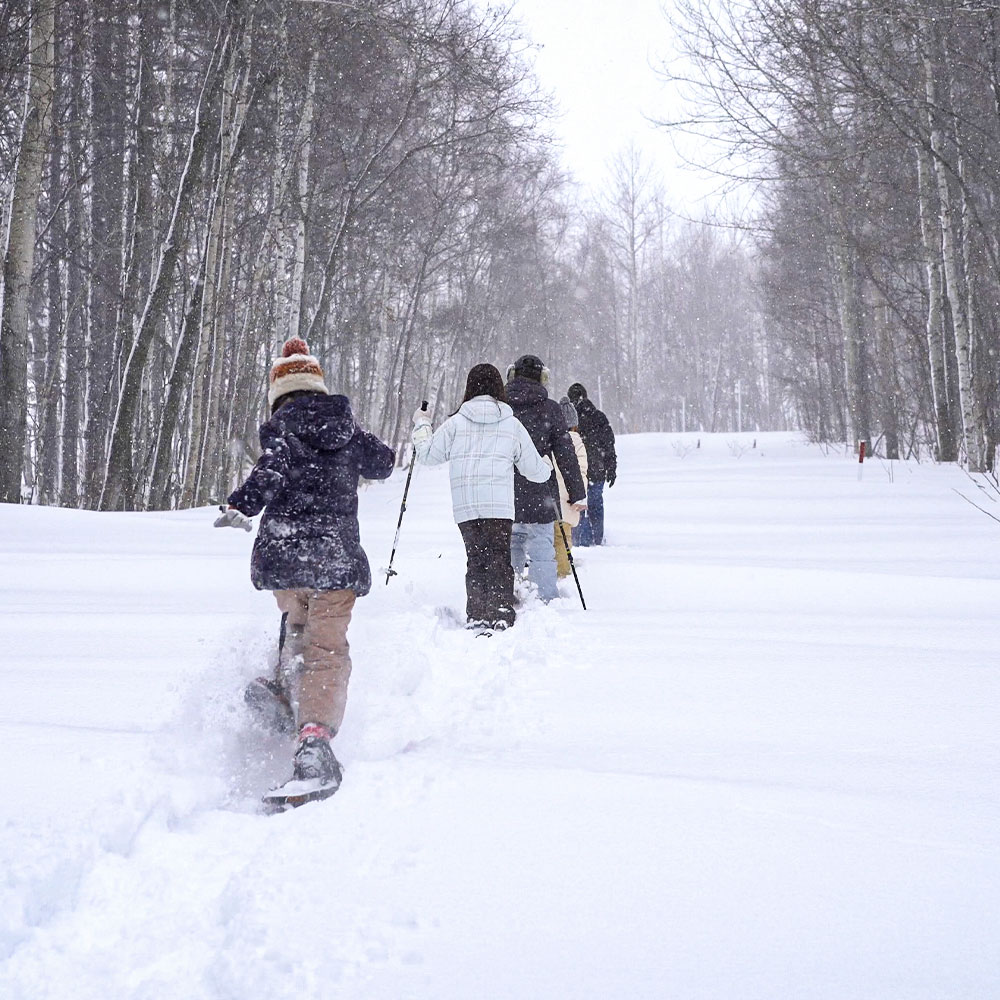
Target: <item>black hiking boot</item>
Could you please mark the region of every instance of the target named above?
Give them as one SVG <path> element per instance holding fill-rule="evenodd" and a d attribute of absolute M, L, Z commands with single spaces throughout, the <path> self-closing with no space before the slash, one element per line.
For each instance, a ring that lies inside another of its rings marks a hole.
<path fill-rule="evenodd" d="M 293 775 L 291 779 L 263 796 L 263 803 L 272 809 L 281 810 L 330 797 L 338 790 L 342 779 L 342 768 L 333 753 L 329 738 L 322 735 L 302 735 L 293 758 Z M 319 727 L 305 726 L 303 732 Z"/>

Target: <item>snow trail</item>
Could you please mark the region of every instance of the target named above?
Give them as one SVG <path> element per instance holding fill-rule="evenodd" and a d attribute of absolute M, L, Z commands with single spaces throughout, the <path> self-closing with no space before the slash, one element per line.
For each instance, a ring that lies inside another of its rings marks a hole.
<path fill-rule="evenodd" d="M 256 733 L 242 706 L 242 683 L 263 669 L 278 633 L 273 599 L 248 585 L 249 535 L 212 529 L 210 511 L 142 516 L 0 506 L 3 604 L 0 613 L 0 777 L 0 995 L 11 1000 L 160 998 L 409 997 L 982 997 L 1000 993 L 1000 770 L 996 526 L 951 492 L 974 489 L 958 470 L 898 463 L 894 482 L 875 464 L 858 483 L 855 463 L 785 435 L 636 435 L 621 440 L 621 480 L 607 495 L 609 546 L 576 552 L 589 608 L 582 613 L 571 580 L 553 606 L 527 605 L 513 631 L 482 640 L 451 626 L 434 610 L 464 606 L 462 541 L 450 519 L 446 470 L 420 470 L 413 480 L 393 581 L 386 588 L 376 573 L 392 542 L 403 477 L 362 493 L 362 538 L 377 576 L 372 595 L 359 602 L 350 634 L 354 664 L 347 718 L 335 745 L 346 779 L 335 798 L 272 818 L 257 813 L 258 794 L 287 772 L 291 743 Z"/>

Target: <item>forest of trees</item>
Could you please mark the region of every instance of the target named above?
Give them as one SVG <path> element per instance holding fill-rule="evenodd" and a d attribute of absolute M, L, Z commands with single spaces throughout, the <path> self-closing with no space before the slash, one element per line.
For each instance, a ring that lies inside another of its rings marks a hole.
<path fill-rule="evenodd" d="M 399 447 L 409 439 L 409 413 L 426 396 L 442 415 L 458 404 L 468 367 L 485 359 L 503 367 L 525 352 L 540 353 L 551 368 L 557 397 L 576 379 L 588 385 L 619 431 L 813 427 L 819 419 L 833 435 L 844 385 L 828 300 L 837 292 L 809 280 L 810 300 L 760 295 L 813 265 L 805 189 L 785 186 L 774 210 L 797 218 L 785 256 L 776 242 L 761 259 L 746 239 L 713 226 L 678 222 L 654 167 L 632 148 L 617 152 L 599 198 L 580 202 L 549 135 L 553 108 L 532 77 L 531 48 L 507 11 L 461 0 L 213 0 L 21 0 L 0 5 L 0 194 L 3 273 L 0 288 L 0 500 L 106 509 L 166 509 L 219 501 L 257 457 L 256 428 L 266 416 L 266 375 L 285 338 L 298 333 L 321 361 L 332 389 L 350 396 L 360 423 Z M 896 341 L 901 316 L 915 328 L 928 261 L 888 262 L 871 278 L 864 244 L 841 244 L 853 265 L 856 307 L 883 318 L 883 342 L 901 355 L 878 370 L 907 384 L 925 373 L 913 343 Z M 974 218 L 963 200 L 988 195 L 972 161 L 928 193 L 955 197 L 956 255 L 968 291 L 962 311 L 975 346 L 986 334 L 977 303 L 994 258 L 973 253 Z M 956 120 L 941 118 L 927 168 L 952 162 Z M 941 334 L 954 342 L 948 282 L 941 277 Z M 816 343 L 803 381 L 788 377 L 811 336 Z M 898 433 L 912 434 L 911 402 L 899 395 Z M 893 245 L 902 245 L 908 218 L 900 217 Z M 794 313 L 809 310 L 809 326 L 795 326 Z M 965 410 L 951 402 L 956 429 Z M 865 225 L 881 225 L 873 207 Z M 991 410 L 981 391 L 974 406 Z"/>
<path fill-rule="evenodd" d="M 991 0 L 683 0 L 672 18 L 687 58 L 668 74 L 685 82 L 693 109 L 689 119 L 671 123 L 718 141 L 735 178 L 757 178 L 762 209 L 757 223 L 762 302 L 774 391 L 793 396 L 796 419 L 818 439 L 870 441 L 890 456 L 932 455 L 942 461 L 962 461 L 973 471 L 992 468 L 1000 430 L 997 392 L 1000 336 L 1000 4 Z"/>

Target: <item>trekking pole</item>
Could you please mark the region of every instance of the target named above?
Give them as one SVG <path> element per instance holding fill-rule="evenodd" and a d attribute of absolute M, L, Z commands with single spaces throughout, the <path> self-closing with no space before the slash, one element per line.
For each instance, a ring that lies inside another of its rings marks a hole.
<path fill-rule="evenodd" d="M 564 524 L 561 517 L 561 502 L 557 476 L 553 476 L 552 481 L 554 488 L 553 502 L 556 513 L 556 523 L 559 527 L 570 566 L 582 605 L 585 611 L 587 608 L 573 558 L 569 541 L 566 535 Z M 556 465 L 554 453 L 550 450 L 546 456 L 555 471 Z"/>
<path fill-rule="evenodd" d="M 392 569 L 392 565 L 399 539 L 402 521 L 406 508 L 406 501 L 415 463 L 416 451 L 415 445 L 412 453 L 402 499 L 400 512 L 388 567 L 386 571 L 386 586 L 391 577 L 398 574 Z M 421 406 L 422 411 L 428 410 L 428 400 L 423 400 Z"/>
<path fill-rule="evenodd" d="M 587 611 L 587 608 L 572 554 L 570 545 L 566 535 L 564 524 L 562 520 L 558 520 L 557 523 L 563 539 L 565 549 L 580 598 L 583 609 Z"/>

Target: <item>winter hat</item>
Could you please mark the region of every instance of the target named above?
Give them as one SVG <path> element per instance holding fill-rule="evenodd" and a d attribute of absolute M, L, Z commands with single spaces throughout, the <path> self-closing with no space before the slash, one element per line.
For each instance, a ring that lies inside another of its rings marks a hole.
<path fill-rule="evenodd" d="M 268 404 L 273 407 L 275 400 L 288 393 L 302 390 L 328 394 L 322 369 L 317 359 L 310 354 L 307 343 L 299 337 L 292 337 L 285 342 L 282 352 L 282 356 L 274 361 L 269 375 Z"/>
<path fill-rule="evenodd" d="M 539 357 L 530 354 L 521 356 L 508 370 L 507 376 L 508 380 L 514 376 L 524 377 L 540 383 L 544 385 L 548 380 L 549 371 Z"/>
<path fill-rule="evenodd" d="M 578 414 L 575 407 L 568 397 L 563 397 L 559 402 L 564 417 L 568 428 L 573 428 L 578 426 Z"/>
<path fill-rule="evenodd" d="M 586 388 L 580 383 L 574 383 L 569 388 L 567 394 L 570 401 L 575 404 L 579 404 L 580 400 L 588 398 Z"/>

